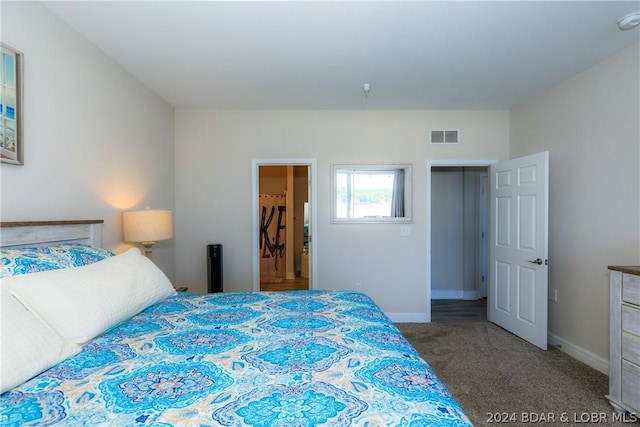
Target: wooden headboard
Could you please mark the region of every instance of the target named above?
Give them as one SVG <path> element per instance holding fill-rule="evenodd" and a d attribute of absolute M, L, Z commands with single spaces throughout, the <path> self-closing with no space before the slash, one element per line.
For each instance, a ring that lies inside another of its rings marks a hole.
<path fill-rule="evenodd" d="M 101 230 L 104 220 L 72 220 L 70 221 L 33 221 L 11 222 L 0 222 L 0 247 L 4 248 L 9 247 L 42 246 L 60 243 L 72 242 L 81 243 L 93 246 L 100 247 L 102 242 L 101 235 Z"/>

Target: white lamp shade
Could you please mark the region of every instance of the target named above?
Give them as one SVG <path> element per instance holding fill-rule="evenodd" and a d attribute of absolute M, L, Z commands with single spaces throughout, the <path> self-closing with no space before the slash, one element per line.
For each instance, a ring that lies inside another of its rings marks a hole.
<path fill-rule="evenodd" d="M 124 240 L 131 242 L 154 242 L 169 239 L 173 237 L 172 214 L 171 210 L 152 210 L 148 209 L 137 211 L 127 211 L 123 213 Z"/>

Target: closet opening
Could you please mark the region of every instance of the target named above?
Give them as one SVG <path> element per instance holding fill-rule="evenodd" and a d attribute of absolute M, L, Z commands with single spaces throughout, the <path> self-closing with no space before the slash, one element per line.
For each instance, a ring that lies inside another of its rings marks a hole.
<path fill-rule="evenodd" d="M 429 168 L 430 186 L 430 232 L 429 273 L 431 322 L 458 322 L 487 320 L 488 226 L 488 165 L 472 165 L 433 165 Z"/>

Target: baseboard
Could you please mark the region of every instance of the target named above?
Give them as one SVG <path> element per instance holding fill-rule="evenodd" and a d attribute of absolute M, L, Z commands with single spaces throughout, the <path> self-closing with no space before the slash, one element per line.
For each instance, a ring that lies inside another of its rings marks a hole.
<path fill-rule="evenodd" d="M 440 299 L 463 299 L 463 291 L 459 290 L 441 290 L 431 289 L 431 299 L 439 300 Z"/>
<path fill-rule="evenodd" d="M 456 300 L 456 299 L 463 300 L 475 300 L 480 299 L 478 290 L 471 291 L 451 290 L 431 290 L 431 299 L 438 300 L 443 300 L 447 299 Z"/>
<path fill-rule="evenodd" d="M 558 348 L 565 353 L 593 368 L 602 373 L 608 376 L 609 374 L 609 361 L 601 357 L 554 334 L 549 332 L 548 335 L 548 344 Z"/>
<path fill-rule="evenodd" d="M 463 291 L 463 294 L 462 299 L 465 300 L 476 300 L 480 299 L 479 292 L 480 291 L 475 290 L 473 291 Z"/>
<path fill-rule="evenodd" d="M 384 313 L 393 323 L 428 323 L 427 312 L 422 313 Z"/>

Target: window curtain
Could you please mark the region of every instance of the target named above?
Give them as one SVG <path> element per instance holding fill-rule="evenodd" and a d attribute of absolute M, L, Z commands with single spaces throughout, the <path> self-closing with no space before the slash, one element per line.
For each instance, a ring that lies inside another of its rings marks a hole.
<path fill-rule="evenodd" d="M 405 190 L 405 173 L 404 169 L 396 169 L 394 175 L 394 182 L 392 198 L 391 211 L 391 217 L 405 217 L 405 212 L 404 208 L 405 202 L 404 198 Z"/>

